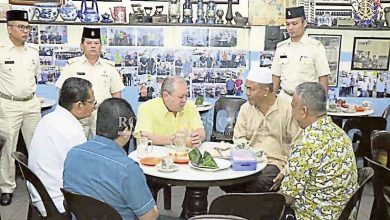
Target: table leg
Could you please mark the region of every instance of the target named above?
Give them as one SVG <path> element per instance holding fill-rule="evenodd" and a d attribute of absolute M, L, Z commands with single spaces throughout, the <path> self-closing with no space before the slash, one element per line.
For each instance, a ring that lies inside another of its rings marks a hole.
<path fill-rule="evenodd" d="M 184 202 L 184 215 L 185 219 L 198 215 L 207 214 L 208 200 L 207 202 L 208 188 L 200 187 L 186 187 L 185 197 Z"/>

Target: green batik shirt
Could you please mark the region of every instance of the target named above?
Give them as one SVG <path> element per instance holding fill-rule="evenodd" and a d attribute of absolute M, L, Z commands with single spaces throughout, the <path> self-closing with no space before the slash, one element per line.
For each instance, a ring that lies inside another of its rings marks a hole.
<path fill-rule="evenodd" d="M 301 137 L 296 144 L 290 151 L 287 161 L 287 172 L 283 180 L 281 187 L 281 191 L 285 194 L 293 197 L 295 201 L 292 206 L 298 220 L 303 219 L 338 219 L 338 218 L 349 199 L 357 188 L 357 168 L 351 141 L 347 135 L 342 129 L 332 122 L 331 117 L 325 116 L 315 122 L 304 129 Z"/>

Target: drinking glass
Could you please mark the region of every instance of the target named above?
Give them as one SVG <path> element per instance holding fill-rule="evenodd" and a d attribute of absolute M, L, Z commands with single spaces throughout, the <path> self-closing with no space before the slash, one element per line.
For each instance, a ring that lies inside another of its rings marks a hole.
<path fill-rule="evenodd" d="M 152 141 L 145 137 L 142 137 L 137 139 L 137 154 L 138 158 L 142 159 L 143 158 L 148 157 L 149 155 L 153 150 L 153 148 Z"/>
<path fill-rule="evenodd" d="M 173 141 L 173 143 L 177 149 L 182 149 L 186 148 L 186 132 L 184 132 L 180 131 L 180 132 L 175 133 Z"/>

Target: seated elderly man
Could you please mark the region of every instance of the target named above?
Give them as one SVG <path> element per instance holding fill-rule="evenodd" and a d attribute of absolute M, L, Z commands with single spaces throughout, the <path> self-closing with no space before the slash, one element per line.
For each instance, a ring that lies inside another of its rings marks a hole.
<path fill-rule="evenodd" d="M 298 124 L 292 117 L 291 104 L 287 101 L 278 97 L 273 93 L 272 74 L 270 68 L 252 67 L 249 72 L 245 83 L 248 102 L 242 105 L 240 109 L 234 131 L 233 139 L 234 143 L 248 142 L 254 151 L 264 151 L 267 157 L 268 161 L 267 165 L 255 181 L 238 186 L 222 187 L 226 192 L 265 192 L 270 190 L 274 183 L 274 178 L 284 169 L 289 149 L 295 137 L 299 135 L 300 130 Z"/>
<path fill-rule="evenodd" d="M 155 220 L 158 216 L 158 211 L 154 200 L 148 188 L 144 174 L 138 164 L 133 160 L 128 158 L 123 146 L 130 140 L 133 124 L 134 113 L 129 103 L 122 99 L 118 98 L 108 98 L 98 107 L 96 137 L 89 141 L 70 150 L 66 158 L 64 166 L 64 189 L 78 193 L 90 196 L 103 201 L 116 209 L 123 219 Z"/>
<path fill-rule="evenodd" d="M 70 149 L 75 146 L 83 143 L 87 141 L 81 125 L 78 120 L 89 117 L 93 111 L 96 103 L 91 83 L 85 79 L 75 78 L 68 78 L 64 83 L 60 91 L 59 98 L 59 104 L 54 111 L 44 116 L 39 122 L 32 139 L 30 147 L 28 165 L 31 170 L 39 177 L 55 204 L 60 213 L 65 212 L 63 205 L 63 195 L 60 189 L 62 186 L 63 164 L 67 154 Z M 29 184 L 28 188 L 32 196 L 33 205 L 37 207 L 40 213 L 46 217 L 46 212 L 41 199 L 38 193 L 33 186 Z"/>
<path fill-rule="evenodd" d="M 139 106 L 138 113 L 137 124 L 135 130 L 135 137 L 146 137 L 151 140 L 155 145 L 166 145 L 171 144 L 175 133 L 181 131 L 186 131 L 190 132 L 192 146 L 198 146 L 205 140 L 206 134 L 198 111 L 196 107 L 193 103 L 187 101 L 188 90 L 186 81 L 181 76 L 174 76 L 172 77 L 168 77 L 163 81 L 160 92 L 161 96 L 148 101 Z"/>
<path fill-rule="evenodd" d="M 327 99 L 325 90 L 318 82 L 306 82 L 299 85 L 295 91 L 292 102 L 293 116 L 298 122 L 300 127 L 304 129 L 301 137 L 296 144 L 290 151 L 287 164 L 287 171 L 281 186 L 281 192 L 285 195 L 287 203 L 290 204 L 295 213 L 297 219 L 338 219 L 345 205 L 354 192 L 357 186 L 357 171 L 355 159 L 351 141 L 344 131 L 332 122 L 331 118 L 327 115 L 326 105 Z"/>

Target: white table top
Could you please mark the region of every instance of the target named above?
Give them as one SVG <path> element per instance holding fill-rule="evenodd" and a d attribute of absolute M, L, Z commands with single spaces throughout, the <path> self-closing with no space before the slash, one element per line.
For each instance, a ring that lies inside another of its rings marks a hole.
<path fill-rule="evenodd" d="M 353 117 L 366 116 L 371 114 L 375 112 L 374 111 L 373 109 L 368 109 L 370 110 L 367 110 L 359 112 L 342 112 L 344 111 L 336 112 L 329 112 L 328 110 L 327 114 L 330 116 L 348 117 Z"/>
<path fill-rule="evenodd" d="M 43 102 L 41 101 L 41 108 L 47 108 L 51 107 L 56 104 L 56 101 L 53 99 L 48 98 L 44 98 L 40 97 L 41 100 L 43 99 Z"/>
<path fill-rule="evenodd" d="M 213 108 L 213 105 L 211 103 L 205 102 L 201 105 L 197 105 L 197 107 L 196 105 L 198 112 L 204 112 L 208 111 Z"/>
<path fill-rule="evenodd" d="M 252 171 L 235 171 L 230 167 L 226 169 L 222 170 L 214 171 L 205 171 L 199 170 L 192 168 L 187 164 L 175 164 L 178 166 L 178 170 L 170 173 L 161 172 L 157 170 L 154 166 L 150 166 L 140 165 L 145 174 L 157 177 L 175 180 L 196 181 L 210 181 L 223 180 L 234 179 L 248 176 L 258 172 L 265 168 L 267 160 L 257 163 L 257 169 Z M 167 156 L 172 149 L 168 147 L 160 146 L 154 146 L 153 151 L 150 156 L 161 157 Z M 215 146 L 216 142 L 206 142 L 201 145 L 199 149 L 202 151 L 209 149 L 211 149 Z M 135 161 L 139 162 L 136 150 L 130 153 L 129 157 Z"/>

